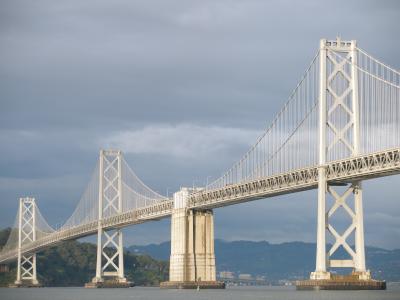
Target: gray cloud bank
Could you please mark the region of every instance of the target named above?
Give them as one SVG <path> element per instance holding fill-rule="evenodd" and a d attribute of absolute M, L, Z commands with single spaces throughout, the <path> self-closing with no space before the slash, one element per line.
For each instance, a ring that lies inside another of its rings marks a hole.
<path fill-rule="evenodd" d="M 127 1 L 55 1 L 45 0 L 33 1 L 5 0 L 0 2 L 0 227 L 12 224 L 19 196 L 35 195 L 44 215 L 52 225 L 66 219 L 73 210 L 91 174 L 101 147 L 121 147 L 133 169 L 145 182 L 161 193 L 171 192 L 183 185 L 204 185 L 208 175 L 215 179 L 243 154 L 267 125 L 283 104 L 316 51 L 321 37 L 334 38 L 339 34 L 346 39 L 357 39 L 360 46 L 399 70 L 400 5 L 398 1 Z M 266 240 L 274 242 L 293 240 L 315 241 L 316 199 L 315 191 L 259 201 L 216 210 L 216 234 L 219 238 Z M 367 244 L 391 248 L 400 247 L 399 207 L 396 187 L 400 182 L 399 176 L 365 183 L 365 216 Z M 168 220 L 128 229 L 127 243 L 143 243 L 169 240 Z"/>

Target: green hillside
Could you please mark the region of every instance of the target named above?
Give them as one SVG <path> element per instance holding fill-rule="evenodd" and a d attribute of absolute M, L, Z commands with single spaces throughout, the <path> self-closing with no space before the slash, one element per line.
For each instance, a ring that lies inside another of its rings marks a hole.
<path fill-rule="evenodd" d="M 96 254 L 96 245 L 89 243 L 82 243 L 75 241 L 67 241 L 61 243 L 56 246 L 37 253 L 37 268 L 39 281 L 46 286 L 83 286 L 86 282 L 90 281 L 95 274 Z M 164 261 L 158 261 L 147 255 L 135 255 L 129 252 L 125 252 L 124 258 L 125 274 L 128 280 L 135 282 L 136 285 L 149 286 L 158 286 L 160 281 L 165 281 L 168 277 L 168 263 Z M 15 280 L 16 265 L 15 262 L 10 265 L 10 273 L 0 273 L 0 286 L 6 286 Z M 7 239 L 10 229 L 0 230 L 0 246 L 4 245 Z"/>

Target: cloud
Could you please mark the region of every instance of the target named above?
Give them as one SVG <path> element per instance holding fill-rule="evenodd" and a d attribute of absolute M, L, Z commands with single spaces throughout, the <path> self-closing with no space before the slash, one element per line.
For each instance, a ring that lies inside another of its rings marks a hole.
<path fill-rule="evenodd" d="M 388 213 L 378 212 L 372 212 L 374 213 L 369 213 L 365 216 L 368 220 L 369 223 L 375 225 L 373 226 L 377 226 L 380 224 L 386 224 L 391 226 L 394 228 L 400 228 L 400 219 L 398 216 L 389 214 Z"/>
<path fill-rule="evenodd" d="M 68 219 L 81 195 L 97 160 L 99 148 L 116 147 L 124 150 L 128 163 L 146 184 L 161 192 L 174 191 L 183 185 L 204 185 L 206 181 L 216 179 L 244 154 L 282 106 L 317 50 L 320 37 L 334 38 L 338 33 L 345 39 L 357 39 L 359 46 L 394 68 L 399 68 L 400 34 L 400 6 L 398 1 L 338 1 L 328 7 L 323 1 L 313 0 L 301 2 L 274 0 L 235 1 L 229 0 L 182 1 L 72 0 L 63 2 L 50 0 L 2 0 L 0 5 L 0 198 L 4 209 L 0 209 L 0 227 L 13 223 L 18 198 L 22 195 L 36 195 L 44 217 L 53 223 Z M 296 238 L 313 241 L 315 236 L 315 211 L 307 203 L 315 203 L 315 193 L 294 195 L 291 202 L 281 197 L 218 210 L 216 216 L 216 232 L 220 238 L 265 239 L 275 241 Z M 366 241 L 384 246 L 399 247 L 400 236 L 393 228 L 397 225 L 390 217 L 368 222 L 371 211 L 393 216 L 400 215 L 397 193 L 400 178 L 394 176 L 380 180 L 379 184 L 365 183 Z M 143 243 L 169 239 L 169 229 L 165 222 L 135 227 L 131 240 Z M 340 15 L 340 19 L 326 17 L 327 8 L 332 16 Z"/>
<path fill-rule="evenodd" d="M 200 157 L 212 159 L 215 155 L 236 147 L 250 147 L 261 133 L 260 131 L 237 128 L 229 128 L 213 126 L 202 126 L 185 123 L 187 124 L 167 125 L 163 124 L 147 126 L 140 129 L 126 130 L 112 133 L 107 137 L 100 140 L 99 145 L 105 145 L 105 147 L 122 149 L 125 153 L 142 154 L 155 154 L 165 156 L 172 156 L 176 157 L 198 159 Z"/>

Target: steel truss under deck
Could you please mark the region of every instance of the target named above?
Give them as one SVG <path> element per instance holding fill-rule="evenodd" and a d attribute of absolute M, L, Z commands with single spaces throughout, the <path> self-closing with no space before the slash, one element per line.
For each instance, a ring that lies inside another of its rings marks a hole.
<path fill-rule="evenodd" d="M 255 180 L 233 185 L 228 185 L 220 189 L 203 191 L 190 196 L 188 207 L 192 209 L 215 208 L 239 203 L 312 189 L 316 189 L 318 185 L 318 166 L 302 169 L 286 173 L 262 178 Z M 400 174 L 400 148 L 388 150 L 330 162 L 325 167 L 327 181 L 331 183 L 348 183 L 391 175 Z M 141 208 L 135 211 L 115 215 L 101 219 L 101 225 L 104 230 L 123 227 L 161 219 L 171 215 L 173 206 L 173 200 L 167 200 L 156 204 Z M 62 241 L 75 239 L 97 233 L 98 229 L 98 221 L 78 226 L 64 231 L 54 233 L 25 245 L 21 246 L 21 254 L 26 255 L 54 245 Z M 18 253 L 15 249 L 0 256 L 0 262 L 8 261 L 16 258 Z"/>

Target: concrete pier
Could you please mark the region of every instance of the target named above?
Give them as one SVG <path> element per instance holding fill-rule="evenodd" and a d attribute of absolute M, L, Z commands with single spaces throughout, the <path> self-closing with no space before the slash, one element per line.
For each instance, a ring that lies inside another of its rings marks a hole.
<path fill-rule="evenodd" d="M 126 288 L 133 287 L 134 285 L 134 283 L 126 280 L 112 279 L 108 279 L 100 281 L 92 280 L 92 281 L 85 284 L 85 288 Z"/>
<path fill-rule="evenodd" d="M 160 285 L 161 288 L 166 289 L 225 289 L 225 282 L 219 281 L 196 281 L 198 282 L 192 281 L 175 281 L 177 282 L 172 281 L 168 281 L 166 282 L 162 282 Z"/>
<path fill-rule="evenodd" d="M 20 280 L 22 281 L 17 281 L 12 284 L 9 285 L 10 288 L 39 288 L 44 286 L 36 280 Z"/>
<path fill-rule="evenodd" d="M 214 246 L 214 231 L 213 214 L 212 210 L 200 210 L 195 211 L 186 208 L 186 199 L 193 190 L 183 187 L 180 191 L 174 194 L 174 210 L 171 219 L 171 247 L 170 266 L 169 281 L 161 283 L 160 288 L 176 288 L 180 289 L 187 288 L 225 288 L 225 283 L 216 281 L 216 276 Z"/>
<path fill-rule="evenodd" d="M 354 271 L 351 275 L 330 275 L 330 279 L 313 279 L 298 281 L 296 281 L 296 289 L 299 290 L 386 290 L 386 282 L 367 278 L 363 274 L 361 275 Z"/>

